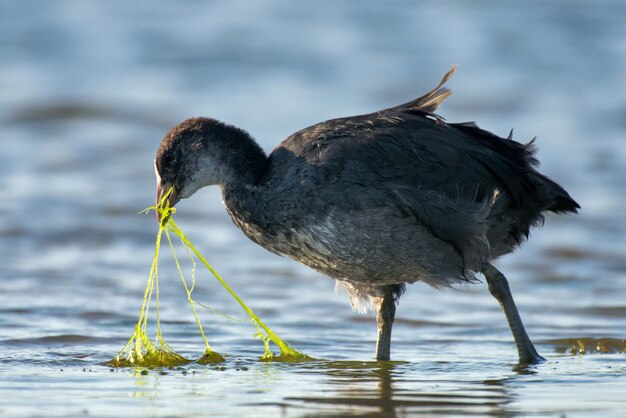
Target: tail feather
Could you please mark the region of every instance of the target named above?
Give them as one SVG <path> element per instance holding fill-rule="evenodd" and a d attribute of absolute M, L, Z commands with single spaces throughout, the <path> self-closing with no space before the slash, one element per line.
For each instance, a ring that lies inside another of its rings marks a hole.
<path fill-rule="evenodd" d="M 433 113 L 445 99 L 451 95 L 452 91 L 442 86 L 452 77 L 459 65 L 456 65 L 444 75 L 439 83 L 434 89 L 422 96 L 409 102 L 386 110 L 407 111 L 405 110 L 414 111 L 418 111 L 428 113 Z"/>
<path fill-rule="evenodd" d="M 551 197 L 551 204 L 545 209 L 552 212 L 561 214 L 570 212 L 577 213 L 580 206 L 559 184 L 542 175 L 541 178 Z"/>

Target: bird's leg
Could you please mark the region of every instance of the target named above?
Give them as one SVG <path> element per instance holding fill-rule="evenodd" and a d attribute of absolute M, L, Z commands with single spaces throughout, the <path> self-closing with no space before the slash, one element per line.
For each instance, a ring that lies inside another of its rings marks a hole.
<path fill-rule="evenodd" d="M 396 310 L 395 300 L 392 286 L 384 286 L 384 296 L 378 299 L 377 308 L 377 319 L 378 335 L 376 349 L 376 360 L 381 361 L 385 361 L 390 360 L 391 332 Z"/>
<path fill-rule="evenodd" d="M 526 332 L 512 296 L 506 277 L 491 264 L 487 264 L 483 271 L 488 283 L 490 293 L 498 300 L 504 311 L 516 344 L 519 356 L 519 361 L 521 365 L 536 364 L 546 360 L 538 354 L 528 336 Z"/>

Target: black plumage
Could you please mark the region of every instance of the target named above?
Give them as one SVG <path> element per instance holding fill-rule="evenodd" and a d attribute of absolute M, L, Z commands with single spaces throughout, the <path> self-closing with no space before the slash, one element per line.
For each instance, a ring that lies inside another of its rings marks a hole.
<path fill-rule="evenodd" d="M 248 134 L 237 128 L 209 118 L 192 118 L 175 127 L 162 142 L 155 162 L 161 191 L 173 184 L 176 193 L 171 203 L 189 196 L 205 185 L 218 184 L 222 187 L 224 203 L 233 221 L 247 236 L 270 251 L 293 258 L 337 280 L 347 287 L 356 306 L 362 300 L 372 302 L 379 310 L 379 359 L 387 358 L 391 326 L 390 313 L 404 289 L 405 283 L 423 281 L 435 286 L 446 286 L 459 281 L 473 281 L 476 273 L 484 273 L 493 288 L 490 277 L 496 277 L 489 262 L 511 251 L 527 237 L 531 227 L 542 223 L 546 211 L 560 213 L 575 212 L 579 206 L 562 187 L 538 172 L 534 143 L 522 144 L 510 138 L 502 138 L 479 128 L 474 123 L 448 123 L 433 112 L 451 92 L 441 87 L 453 73 L 453 68 L 434 90 L 411 102 L 374 113 L 326 121 L 294 133 L 267 156 Z M 526 349 L 526 357 L 532 358 L 534 349 Z"/>

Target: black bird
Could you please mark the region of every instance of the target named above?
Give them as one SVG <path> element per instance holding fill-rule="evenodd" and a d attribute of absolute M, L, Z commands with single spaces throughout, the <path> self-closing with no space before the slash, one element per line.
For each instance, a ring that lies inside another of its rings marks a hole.
<path fill-rule="evenodd" d="M 545 212 L 565 213 L 576 212 L 579 206 L 562 187 L 538 172 L 534 143 L 520 144 L 510 137 L 502 138 L 479 128 L 473 123 L 447 123 L 433 112 L 451 92 L 442 87 L 454 72 L 454 67 L 432 91 L 417 99 L 395 107 L 364 115 L 329 120 L 304 129 L 288 137 L 268 156 L 247 132 L 211 118 L 191 118 L 174 127 L 161 142 L 156 155 L 157 201 L 173 186 L 168 202 L 173 205 L 205 186 L 218 184 L 222 190 L 222 199 L 233 222 L 253 241 L 274 253 L 292 258 L 334 279 L 348 290 L 354 308 L 373 306 L 377 312 L 378 337 L 376 351 L 376 360 L 390 359 L 391 330 L 398 301 L 408 283 L 422 281 L 436 287 L 445 287 L 461 282 L 475 282 L 477 272 L 485 276 L 491 293 L 502 305 L 514 337 L 521 364 L 533 364 L 543 360 L 527 336 L 504 275 L 491 264 L 492 260 L 512 251 L 528 237 L 530 228 L 542 224 Z"/>

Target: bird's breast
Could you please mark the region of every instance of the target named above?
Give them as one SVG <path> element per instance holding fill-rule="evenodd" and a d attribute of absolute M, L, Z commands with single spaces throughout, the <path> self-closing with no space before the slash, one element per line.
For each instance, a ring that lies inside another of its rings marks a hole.
<path fill-rule="evenodd" d="M 330 222 L 324 221 L 313 224 L 304 224 L 295 219 L 286 219 L 282 222 L 269 222 L 263 223 L 242 219 L 237 216 L 231 216 L 235 225 L 239 227 L 248 238 L 270 251 L 281 256 L 286 256 L 326 274 L 334 277 L 338 274 L 336 258 L 337 252 L 333 245 L 337 241 L 336 236 L 337 231 Z"/>

